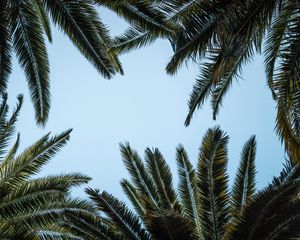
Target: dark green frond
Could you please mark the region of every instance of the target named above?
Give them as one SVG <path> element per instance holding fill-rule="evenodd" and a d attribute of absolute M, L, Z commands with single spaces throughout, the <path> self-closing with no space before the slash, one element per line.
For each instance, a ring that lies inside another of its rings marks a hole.
<path fill-rule="evenodd" d="M 7 119 L 7 115 L 8 107 L 6 101 L 7 103 L 7 97 L 5 96 L 2 104 L 0 108 L 0 115 L 1 113 L 0 120 L 0 159 L 4 160 L 3 159 L 10 140 L 15 131 L 15 124 L 23 103 L 23 96 L 19 95 L 17 99 L 18 99 L 18 101 L 17 105 L 9 119 Z"/>
<path fill-rule="evenodd" d="M 89 1 L 84 1 L 48 0 L 44 1 L 45 6 L 51 17 L 54 23 L 60 27 L 69 37 L 81 52 L 94 66 L 104 77 L 111 78 L 115 71 L 114 67 L 111 62 L 107 53 L 108 47 L 101 42 L 105 39 L 99 39 L 96 33 L 100 33 L 98 28 L 95 26 L 95 22 L 97 22 L 96 13 Z"/>
<path fill-rule="evenodd" d="M 237 171 L 231 195 L 231 211 L 233 216 L 238 218 L 244 208 L 251 200 L 255 192 L 255 166 L 256 144 L 255 137 L 253 136 L 246 142 L 243 148 L 241 155 L 241 159 L 239 167 Z"/>
<path fill-rule="evenodd" d="M 124 203 L 121 202 L 111 195 L 106 192 L 101 193 L 97 190 L 87 189 L 86 191 L 87 193 L 98 208 L 109 216 L 119 229 L 124 235 L 124 237 L 131 239 L 142 240 L 148 240 L 149 236 L 143 228 L 137 216 L 136 216 L 126 207 Z"/>
<path fill-rule="evenodd" d="M 199 239 L 203 239 L 200 215 L 200 197 L 199 190 L 197 185 L 198 183 L 196 173 L 192 165 L 189 160 L 188 156 L 183 146 L 179 146 L 176 152 L 176 156 L 179 178 L 179 184 L 178 189 L 182 207 L 182 211 L 183 215 L 189 219 L 193 224 L 194 229 L 194 233 Z"/>
<path fill-rule="evenodd" d="M 190 221 L 186 218 L 180 214 L 172 211 L 168 211 L 158 214 L 153 214 L 148 216 L 147 220 L 148 224 L 147 223 L 148 228 L 151 233 L 153 239 L 158 240 L 162 239 L 167 240 L 180 240 L 184 239 L 189 240 L 194 240 L 198 239 L 194 235 L 194 230 Z"/>
<path fill-rule="evenodd" d="M 221 239 L 225 231 L 225 227 L 228 221 L 228 217 L 229 211 L 228 207 L 229 201 L 227 181 L 228 183 L 228 177 L 226 172 L 227 164 L 227 152 L 228 136 L 218 128 L 208 130 L 203 139 L 200 150 L 198 166 L 198 178 L 199 180 L 198 185 L 200 192 L 200 196 L 201 216 L 204 239 L 208 239 L 217 240 Z"/>
<path fill-rule="evenodd" d="M 48 135 L 40 139 L 37 143 L 26 149 L 23 153 L 16 157 L 14 161 L 5 162 L 1 165 L 0 172 L 0 183 L 10 188 L 11 189 L 18 186 L 25 180 L 32 176 L 40 171 L 42 166 L 46 164 L 50 159 L 52 157 L 67 143 L 71 130 L 70 130 L 49 139 Z"/>
<path fill-rule="evenodd" d="M 114 52 L 119 53 L 125 53 L 129 51 L 143 47 L 152 43 L 159 37 L 154 34 L 153 35 L 150 31 L 146 31 L 138 27 L 132 27 L 127 30 L 121 35 L 114 38 L 112 44 L 111 50 Z"/>
<path fill-rule="evenodd" d="M 51 41 L 52 43 L 52 36 L 50 22 L 49 18 L 42 4 L 41 0 L 34 0 L 34 4 L 35 4 L 37 9 L 37 13 L 39 17 L 41 22 L 44 29 L 44 31 L 50 43 Z"/>
<path fill-rule="evenodd" d="M 292 236 L 292 239 L 299 236 L 299 229 L 297 225 L 299 221 L 300 211 L 298 196 L 299 186 L 293 183 L 289 183 L 279 186 L 273 186 L 271 185 L 264 189 L 258 192 L 248 206 L 244 210 L 239 222 L 228 231 L 224 239 L 236 240 L 245 239 L 251 240 L 258 239 L 287 239 L 286 236 Z M 297 196 L 297 200 L 293 201 L 296 198 Z"/>
<path fill-rule="evenodd" d="M 137 152 L 132 149 L 128 143 L 124 144 L 120 144 L 121 153 L 122 155 L 123 161 L 131 177 L 133 183 L 135 187 L 139 190 L 143 197 L 148 199 L 150 202 L 155 208 L 159 208 L 159 202 L 157 190 L 156 191 L 155 185 L 151 176 L 145 167 L 142 161 Z"/>
<path fill-rule="evenodd" d="M 147 210 L 145 205 L 144 200 L 140 193 L 137 190 L 128 180 L 124 179 L 121 182 L 121 186 L 123 190 L 123 191 L 129 199 L 138 215 L 143 221 Z"/>
<path fill-rule="evenodd" d="M 6 90 L 7 86 L 8 77 L 11 71 L 11 62 L 12 54 L 11 43 L 11 39 L 9 23 L 9 13 L 8 8 L 9 10 L 9 4 L 7 0 L 3 0 L 0 4 L 0 36 L 1 34 L 0 41 L 0 94 L 4 94 Z"/>
<path fill-rule="evenodd" d="M 159 202 L 162 209 L 170 210 L 171 209 L 175 210 L 179 210 L 180 208 L 177 198 L 176 193 L 173 187 L 172 175 L 169 167 L 166 162 L 166 161 L 160 151 L 156 148 L 152 150 L 148 147 L 145 151 L 145 157 L 147 165 L 147 168 L 152 176 L 154 182 L 158 193 L 159 198 Z"/>
<path fill-rule="evenodd" d="M 38 10 L 36 5 L 30 1 L 24 1 L 20 4 L 14 4 L 12 14 L 12 26 L 13 44 L 19 61 L 26 75 L 30 91 L 32 102 L 33 102 L 36 114 L 36 122 L 43 125 L 46 123 L 50 106 L 49 77 L 49 66 L 46 48 L 44 40 L 43 27 L 41 20 L 38 16 Z"/>

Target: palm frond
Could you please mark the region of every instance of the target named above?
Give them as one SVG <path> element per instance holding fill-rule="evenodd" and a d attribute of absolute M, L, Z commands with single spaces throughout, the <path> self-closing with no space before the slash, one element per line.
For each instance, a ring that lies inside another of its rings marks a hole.
<path fill-rule="evenodd" d="M 0 94 L 4 94 L 6 90 L 7 86 L 8 77 L 11 71 L 11 61 L 12 55 L 11 42 L 11 38 L 9 24 L 9 19 L 8 17 L 9 13 L 8 8 L 9 10 L 9 5 L 8 1 L 4 0 L 0 2 L 0 32 L 1 36 L 0 41 Z"/>
<path fill-rule="evenodd" d="M 243 148 L 241 155 L 241 159 L 239 167 L 237 171 L 231 195 L 231 211 L 233 216 L 238 218 L 244 208 L 249 202 L 252 198 L 255 192 L 255 165 L 256 145 L 256 141 L 254 135 L 246 142 Z"/>
<path fill-rule="evenodd" d="M 166 161 L 160 151 L 156 148 L 152 150 L 148 147 L 145 151 L 145 157 L 147 165 L 147 168 L 151 174 L 157 190 L 159 198 L 160 205 L 162 206 L 162 209 L 170 210 L 171 209 L 176 210 L 180 209 L 175 190 L 174 191 L 172 177 L 170 169 L 166 162 Z"/>
<path fill-rule="evenodd" d="M 194 231 L 192 227 L 191 222 L 186 218 L 180 214 L 173 211 L 167 211 L 162 213 L 156 214 L 151 214 L 148 218 L 148 223 L 147 225 L 151 234 L 153 239 L 176 240 L 180 240 L 184 239 L 189 240 L 195 240 Z"/>
<path fill-rule="evenodd" d="M 30 91 L 32 101 L 34 105 L 37 124 L 45 125 L 48 115 L 50 106 L 49 77 L 49 66 L 47 53 L 43 33 L 43 28 L 41 20 L 38 16 L 37 12 L 38 12 L 37 6 L 30 1 L 24 1 L 20 4 L 16 4 L 13 6 L 12 19 L 12 26 L 13 44 L 19 61 L 26 75 Z"/>
<path fill-rule="evenodd" d="M 155 208 L 159 208 L 159 202 L 157 190 L 155 189 L 155 185 L 151 176 L 146 169 L 142 161 L 137 152 L 132 149 L 128 143 L 124 144 L 120 144 L 120 147 L 123 160 L 124 164 L 126 167 L 130 175 L 135 187 L 139 190 L 143 197 L 147 198 Z"/>
<path fill-rule="evenodd" d="M 136 216 L 126 207 L 124 203 L 121 202 L 106 192 L 101 193 L 97 190 L 87 189 L 86 192 L 95 203 L 98 208 L 107 214 L 120 229 L 124 235 L 124 237 L 131 239 L 141 240 L 145 239 L 149 239 L 147 232 L 143 228 L 137 216 Z"/>
<path fill-rule="evenodd" d="M 94 66 L 103 76 L 110 79 L 115 72 L 114 66 L 112 64 L 106 51 L 107 49 L 105 45 L 100 41 L 95 33 L 99 33 L 99 29 L 95 28 L 95 22 L 99 21 L 95 17 L 96 13 L 90 14 L 93 8 L 88 1 L 75 1 L 77 2 L 62 0 L 47 0 L 43 1 L 45 6 L 51 17 L 54 23 L 60 27 L 69 37 L 81 52 Z M 101 39 L 102 41 L 105 39 Z"/>
<path fill-rule="evenodd" d="M 196 236 L 200 239 L 203 239 L 202 232 L 202 225 L 200 216 L 201 212 L 200 207 L 200 200 L 197 177 L 196 173 L 192 165 L 189 160 L 188 156 L 184 148 L 180 145 L 177 149 L 176 157 L 179 177 L 179 184 L 178 189 L 181 202 L 183 215 L 185 216 L 192 222 L 195 229 L 194 231 Z"/>
<path fill-rule="evenodd" d="M 203 139 L 199 156 L 198 169 L 198 178 L 199 180 L 198 185 L 200 192 L 200 196 L 201 216 L 204 239 L 211 239 L 216 240 L 221 239 L 224 233 L 226 224 L 227 224 L 229 211 L 228 206 L 229 201 L 227 181 L 228 183 L 228 177 L 226 173 L 227 161 L 227 150 L 228 136 L 217 127 L 216 128 L 208 130 Z"/>

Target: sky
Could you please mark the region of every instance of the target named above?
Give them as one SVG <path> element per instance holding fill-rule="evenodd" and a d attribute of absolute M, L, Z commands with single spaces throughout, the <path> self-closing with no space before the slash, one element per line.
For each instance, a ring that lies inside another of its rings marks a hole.
<path fill-rule="evenodd" d="M 110 192 L 124 201 L 125 197 L 119 183 L 122 178 L 129 178 L 120 155 L 119 144 L 127 141 L 143 156 L 145 147 L 158 147 L 166 158 L 172 170 L 175 184 L 177 183 L 177 175 L 175 157 L 175 150 L 179 143 L 183 144 L 190 158 L 195 167 L 202 138 L 207 129 L 219 125 L 230 137 L 228 171 L 231 183 L 234 178 L 243 145 L 254 133 L 257 139 L 257 154 L 256 163 L 258 188 L 261 188 L 271 181 L 273 176 L 279 174 L 286 155 L 274 131 L 276 107 L 266 83 L 262 56 L 256 56 L 252 63 L 245 67 L 241 78 L 235 82 L 225 98 L 219 116 L 215 122 L 212 118 L 212 113 L 209 103 L 197 111 L 189 127 L 183 125 L 188 110 L 187 103 L 192 87 L 199 72 L 199 66 L 191 64 L 182 67 L 175 76 L 167 75 L 164 69 L 173 53 L 168 41 L 158 40 L 153 45 L 119 56 L 125 71 L 125 76 L 116 76 L 111 80 L 105 80 L 79 52 L 65 35 L 53 27 L 53 43 L 48 45 L 51 73 L 51 85 L 52 101 L 49 119 L 45 128 L 39 127 L 35 124 L 34 114 L 25 77 L 16 60 L 13 64 L 13 72 L 10 78 L 8 91 L 10 106 L 15 105 L 17 94 L 24 93 L 24 104 L 17 125 L 17 131 L 21 133 L 21 149 L 27 147 L 47 132 L 55 134 L 73 127 L 70 142 L 52 160 L 42 171 L 43 175 L 60 173 L 81 172 L 93 178 L 88 186 Z M 108 10 L 100 9 L 101 18 L 110 28 L 112 35 L 121 34 L 127 27 L 126 23 Z M 75 195 L 84 196 L 83 188 L 74 190 Z"/>

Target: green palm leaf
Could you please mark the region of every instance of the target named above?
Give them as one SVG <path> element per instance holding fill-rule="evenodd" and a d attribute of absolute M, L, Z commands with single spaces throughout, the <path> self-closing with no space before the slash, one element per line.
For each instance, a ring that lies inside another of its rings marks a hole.
<path fill-rule="evenodd" d="M 198 181 L 196 173 L 192 165 L 189 160 L 188 156 L 183 146 L 178 146 L 176 156 L 179 178 L 179 187 L 178 185 L 179 194 L 182 205 L 182 210 L 184 215 L 193 223 L 195 235 L 200 239 L 203 239 L 202 232 L 201 220 L 200 213 L 201 215 L 199 190 L 197 185 Z"/>
<path fill-rule="evenodd" d="M 198 186 L 201 194 L 200 197 L 202 226 L 204 237 L 204 239 L 211 239 L 216 240 L 221 239 L 224 233 L 226 224 L 227 224 L 229 211 L 228 206 L 228 201 L 229 201 L 227 185 L 228 178 L 226 173 L 227 161 L 227 149 L 228 137 L 218 128 L 208 130 L 203 139 L 199 156 L 198 169 L 198 175 L 199 181 Z"/>
<path fill-rule="evenodd" d="M 232 191 L 231 207 L 232 207 L 231 211 L 235 218 L 240 215 L 244 208 L 249 202 L 252 198 L 255 192 L 255 165 L 256 143 L 254 135 L 246 142 L 244 146 L 242 151 L 240 164 L 236 175 Z"/>
<path fill-rule="evenodd" d="M 0 2 L 0 32 L 1 36 L 0 41 L 0 94 L 2 94 L 6 91 L 7 85 L 8 77 L 11 71 L 11 61 L 12 55 L 11 42 L 11 38 L 9 28 L 9 22 L 8 13 L 9 5 L 8 1 L 4 0 Z"/>
<path fill-rule="evenodd" d="M 158 194 L 151 176 L 146 169 L 141 159 L 137 153 L 136 151 L 132 150 L 129 144 L 128 143 L 126 144 L 120 144 L 120 147 L 123 160 L 124 164 L 126 167 L 136 188 L 138 189 L 143 196 L 143 197 L 148 199 L 153 207 L 155 208 L 159 208 L 159 203 Z"/>
<path fill-rule="evenodd" d="M 176 194 L 173 185 L 172 177 L 170 169 L 166 162 L 166 161 L 161 153 L 157 148 L 152 150 L 148 147 L 145 151 L 145 157 L 147 165 L 147 168 L 151 174 L 157 190 L 159 197 L 159 202 L 163 209 L 169 210 L 171 209 L 178 210 L 180 209 Z"/>
<path fill-rule="evenodd" d="M 139 220 L 125 205 L 125 204 L 121 202 L 115 198 L 111 195 L 105 192 L 100 193 L 98 190 L 87 189 L 86 191 L 89 196 L 95 202 L 97 207 L 107 214 L 107 215 L 113 219 L 124 235 L 124 237 L 131 239 L 141 240 L 145 239 L 149 239 L 149 237 L 145 230 L 143 229 Z"/>
<path fill-rule="evenodd" d="M 50 106 L 49 77 L 49 66 L 47 53 L 45 43 L 44 44 L 43 28 L 41 20 L 38 16 L 37 12 L 39 11 L 36 5 L 29 1 L 23 1 L 21 4 L 13 5 L 12 22 L 13 43 L 20 63 L 26 74 L 31 95 L 32 101 L 36 110 L 36 119 L 38 124 L 44 125 L 47 119 Z"/>

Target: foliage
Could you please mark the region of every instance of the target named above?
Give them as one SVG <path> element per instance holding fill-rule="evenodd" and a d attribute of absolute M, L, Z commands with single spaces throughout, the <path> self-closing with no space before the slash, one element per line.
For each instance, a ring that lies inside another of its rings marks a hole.
<path fill-rule="evenodd" d="M 89 177 L 78 173 L 56 175 L 52 175 L 44 177 L 36 176 L 42 168 L 67 142 L 69 138 L 70 130 L 64 132 L 58 135 L 51 137 L 47 134 L 22 152 L 18 154 L 18 149 L 20 141 L 19 134 L 12 147 L 8 148 L 10 139 L 12 138 L 15 130 L 15 125 L 23 100 L 22 96 L 18 96 L 18 103 L 11 116 L 8 116 L 7 96 L 5 94 L 0 107 L 0 229 L 0 239 L 53 239 L 57 240 L 62 239 L 79 239 L 63 223 L 66 219 L 66 213 L 84 214 L 93 211 L 93 207 L 86 201 L 79 200 L 70 196 L 70 189 L 75 186 L 79 186 L 89 181 Z"/>
<path fill-rule="evenodd" d="M 300 159 L 300 90 L 299 71 L 300 23 L 299 16 L 300 6 L 298 1 L 278 0 L 209 0 L 205 1 L 195 0 L 182 0 L 132 1 L 128 0 L 115 4 L 113 8 L 117 13 L 123 5 L 129 5 L 135 2 L 150 4 L 149 11 L 153 9 L 156 21 L 161 20 L 167 28 L 172 29 L 171 33 L 162 36 L 158 31 L 146 27 L 138 22 L 134 23 L 130 29 L 114 40 L 113 50 L 119 53 L 124 52 L 150 44 L 156 39 L 160 37 L 169 39 L 175 52 L 166 68 L 168 73 L 175 74 L 184 62 L 191 60 L 201 65 L 201 71 L 192 90 L 188 104 L 189 111 L 184 124 L 189 125 L 195 111 L 199 108 L 210 98 L 213 111 L 213 116 L 215 120 L 223 101 L 224 97 L 232 84 L 239 76 L 245 64 L 251 61 L 255 53 L 261 53 L 264 44 L 265 68 L 267 79 L 267 83 L 277 104 L 276 130 L 285 147 L 287 152 L 292 159 L 296 160 Z M 147 10 L 140 8 L 140 15 L 144 14 Z"/>
<path fill-rule="evenodd" d="M 255 164 L 256 144 L 255 137 L 251 137 L 245 144 L 242 151 L 240 163 L 232 189 L 229 191 L 227 171 L 227 152 L 228 136 L 217 127 L 208 130 L 203 139 L 198 158 L 197 169 L 193 167 L 184 148 L 180 145 L 176 150 L 176 156 L 179 178 L 178 190 L 174 190 L 171 172 L 169 167 L 159 150 L 146 148 L 144 162 L 136 151 L 131 148 L 129 144 L 121 144 L 121 151 L 124 163 L 130 175 L 130 180 L 122 179 L 121 184 L 123 189 L 134 208 L 134 212 L 124 203 L 105 191 L 101 192 L 90 188 L 86 190 L 98 211 L 94 216 L 79 216 L 75 214 L 70 215 L 70 226 L 78 231 L 79 236 L 86 239 L 132 239 L 139 240 L 162 239 L 194 240 L 199 239 L 212 240 L 257 239 L 264 240 L 295 239 L 300 236 L 299 222 L 300 210 L 299 187 L 300 167 L 292 162 L 288 162 L 279 177 L 274 178 L 273 182 L 260 191 L 256 191 L 255 172 Z"/>
<path fill-rule="evenodd" d="M 111 41 L 107 28 L 101 21 L 98 15 L 97 10 L 91 1 L 77 0 L 1 0 L 0 7 L 0 94 L 3 94 L 6 90 L 8 78 L 11 71 L 11 63 L 14 50 L 20 64 L 24 71 L 27 79 L 32 100 L 36 113 L 36 119 L 38 124 L 44 125 L 47 119 L 50 106 L 49 73 L 49 63 L 45 38 L 52 42 L 51 25 L 55 25 L 70 38 L 73 43 L 79 50 L 105 78 L 110 78 L 117 72 L 122 72 L 122 68 L 116 55 L 109 51 Z"/>

